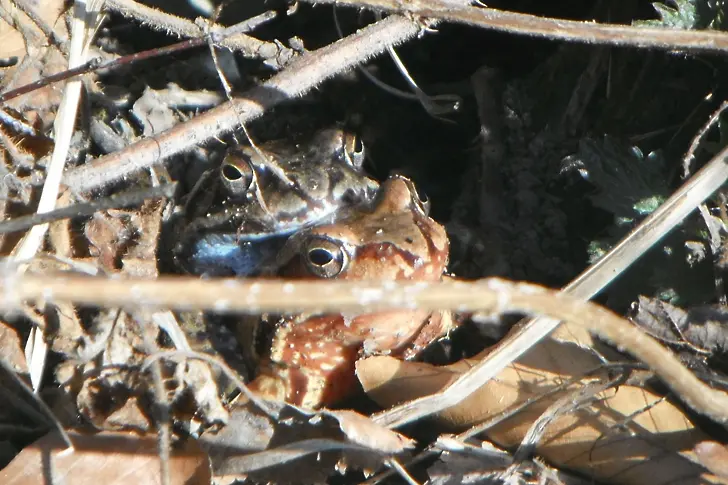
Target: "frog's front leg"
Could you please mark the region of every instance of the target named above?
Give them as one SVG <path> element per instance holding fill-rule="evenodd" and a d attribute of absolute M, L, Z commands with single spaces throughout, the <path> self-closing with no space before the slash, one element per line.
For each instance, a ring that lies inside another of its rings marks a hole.
<path fill-rule="evenodd" d="M 310 408 L 330 406 L 355 393 L 358 385 L 354 372 L 354 368 L 362 342 L 361 338 L 347 330 L 342 315 L 322 315 L 313 317 L 284 320 L 275 329 L 269 351 L 260 363 L 258 377 L 247 387 L 267 399 L 282 401 Z"/>

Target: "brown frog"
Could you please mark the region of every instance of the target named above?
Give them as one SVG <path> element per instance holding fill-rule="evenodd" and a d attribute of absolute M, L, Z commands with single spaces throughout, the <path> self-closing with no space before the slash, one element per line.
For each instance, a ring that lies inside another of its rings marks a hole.
<path fill-rule="evenodd" d="M 330 128 L 319 131 L 305 143 L 298 144 L 288 140 L 273 140 L 257 147 L 245 146 L 231 148 L 226 154 L 219 170 L 208 174 L 194 192 L 187 205 L 188 221 L 182 231 L 174 251 L 177 263 L 188 271 L 196 274 L 245 276 L 259 272 L 263 262 L 271 256 L 288 235 L 302 228 L 336 219 L 340 208 L 370 201 L 376 193 L 378 184 L 363 173 L 364 148 L 357 136 L 339 128 Z"/>
<path fill-rule="evenodd" d="M 273 323 L 264 322 L 263 326 L 272 325 L 272 342 L 261 364 L 259 376 L 250 384 L 250 388 L 266 397 L 312 408 L 331 405 L 355 392 L 357 388 L 353 365 L 360 356 L 387 354 L 408 358 L 416 356 L 429 342 L 446 333 L 454 326 L 448 313 L 432 313 L 416 310 L 396 310 L 352 315 L 331 314 L 284 317 Z M 310 228 L 291 237 L 279 255 L 284 276 L 303 279 L 380 280 L 386 281 L 399 280 L 438 281 L 442 279 L 448 260 L 448 238 L 442 226 L 430 218 L 411 181 L 403 177 L 393 176 L 383 184 L 376 200 L 369 210 L 358 209 L 337 223 Z"/>

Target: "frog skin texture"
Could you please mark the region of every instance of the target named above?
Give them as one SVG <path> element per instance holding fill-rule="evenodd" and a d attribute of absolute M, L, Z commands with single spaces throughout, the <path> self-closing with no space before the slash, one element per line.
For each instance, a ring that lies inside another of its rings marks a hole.
<path fill-rule="evenodd" d="M 187 204 L 188 221 L 174 250 L 176 262 L 187 272 L 211 276 L 247 276 L 258 273 L 266 267 L 291 234 L 305 227 L 335 220 L 341 208 L 372 201 L 379 184 L 362 173 L 361 166 L 364 159 L 363 148 L 355 136 L 341 129 L 331 128 L 317 132 L 306 144 L 295 144 L 288 140 L 273 140 L 255 148 L 248 146 L 231 148 L 226 154 L 220 169 L 207 175 Z"/>
<path fill-rule="evenodd" d="M 413 358 L 428 344 L 448 332 L 455 325 L 449 313 L 414 310 L 394 310 L 374 313 L 350 315 L 333 314 L 319 315 L 299 315 L 262 323 L 272 329 L 272 342 L 262 360 L 258 377 L 248 386 L 263 397 L 312 408 L 327 407 L 356 393 L 358 388 L 354 370 L 355 361 L 362 356 L 385 354 L 407 358 Z M 441 281 L 448 261 L 449 243 L 444 228 L 428 216 L 410 180 L 396 175 L 383 183 L 377 198 L 368 210 L 360 208 L 336 223 L 314 227 L 300 232 L 291 237 L 279 255 L 282 277 L 304 279 Z"/>

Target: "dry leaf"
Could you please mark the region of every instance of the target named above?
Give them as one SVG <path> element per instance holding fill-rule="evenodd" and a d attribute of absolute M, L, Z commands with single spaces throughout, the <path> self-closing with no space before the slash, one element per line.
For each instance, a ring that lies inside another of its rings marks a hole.
<path fill-rule="evenodd" d="M 0 18 L 0 57 L 5 58 L 16 56 L 22 59 L 26 54 L 26 48 L 21 33 Z M 59 22 L 64 6 L 64 0 L 26 0 L 26 4 L 35 11 L 38 16 L 49 26 L 54 27 Z M 11 15 L 16 16 L 21 23 L 35 35 L 38 40 L 44 36 L 31 20 L 21 11 L 14 6 L 13 2 L 7 1 L 1 2 L 3 9 L 7 9 Z"/>
<path fill-rule="evenodd" d="M 136 228 L 128 221 L 132 216 L 129 211 L 117 210 L 110 210 L 103 213 L 96 213 L 85 226 L 85 234 L 92 247 L 91 254 L 98 257 L 98 266 L 107 272 L 112 273 L 118 271 L 121 256 L 133 240 Z"/>
<path fill-rule="evenodd" d="M 123 270 L 126 274 L 151 278 L 158 277 L 157 264 L 157 253 L 162 220 L 162 215 L 167 200 L 161 199 L 146 200 L 143 205 L 135 212 L 139 216 L 132 218 L 138 238 L 135 243 L 122 258 Z"/>
<path fill-rule="evenodd" d="M 710 470 L 713 473 L 723 478 L 728 479 L 728 449 L 725 445 L 712 441 L 707 441 L 696 444 L 694 451 L 700 463 Z"/>
<path fill-rule="evenodd" d="M 17 373 L 23 374 L 28 372 L 27 362 L 26 362 L 22 344 L 15 328 L 4 321 L 0 320 L 0 354 L 5 362 Z"/>
<path fill-rule="evenodd" d="M 492 484 L 516 483 L 521 484 L 537 483 L 541 485 L 592 485 L 593 481 L 577 477 L 561 471 L 553 469 L 537 460 L 522 461 L 514 465 L 513 456 L 485 442 L 479 448 L 459 441 L 455 447 L 455 451 L 446 451 L 441 454 L 439 460 L 428 468 L 429 481 L 427 485 L 457 485 L 465 483 Z M 443 443 L 438 439 L 438 445 Z"/>
<path fill-rule="evenodd" d="M 673 483 L 677 477 L 684 483 L 707 483 L 704 469 L 694 463 L 693 445 L 708 438 L 691 423 L 677 407 L 644 389 L 623 385 L 601 393 L 600 400 L 577 412 L 560 417 L 549 425 L 537 447 L 537 453 L 558 466 L 565 466 L 601 480 L 624 484 L 654 484 Z M 595 357 L 576 346 L 545 340 L 462 403 L 437 415 L 440 421 L 451 427 L 462 429 L 484 421 L 555 388 L 569 378 L 596 367 L 599 363 Z M 476 360 L 464 360 L 445 367 L 437 367 L 422 363 L 403 362 L 389 357 L 374 357 L 357 363 L 357 374 L 367 394 L 381 405 L 387 407 L 440 390 L 469 369 Z M 554 401 L 579 388 L 582 384 L 574 383 L 529 407 L 488 431 L 488 436 L 500 446 L 515 447 L 521 442 L 532 423 Z"/>
<path fill-rule="evenodd" d="M 236 405 L 231 412 L 230 424 L 217 434 L 206 434 L 203 439 L 212 460 L 215 477 L 223 476 L 227 480 L 248 475 L 256 481 L 271 481 L 275 483 L 324 483 L 337 463 L 340 471 L 349 466 L 366 469 L 378 468 L 384 459 L 412 447 L 412 441 L 397 433 L 375 424 L 368 418 L 352 411 L 309 411 L 287 404 L 270 402 L 270 406 L 277 410 L 279 418 L 274 421 L 250 405 Z"/>
<path fill-rule="evenodd" d="M 346 435 L 347 439 L 353 443 L 387 454 L 394 454 L 399 453 L 414 446 L 414 442 L 400 434 L 376 424 L 369 418 L 353 411 L 347 410 L 340 411 L 325 411 L 321 414 L 332 416 L 338 420 L 341 431 Z"/>
<path fill-rule="evenodd" d="M 688 344 L 712 352 L 719 353 L 728 348 L 728 333 L 726 323 L 728 319 L 728 313 L 724 305 L 710 305 L 696 306 L 686 310 L 656 299 L 640 296 L 637 305 L 634 306 L 632 319 L 654 337 L 669 343 L 679 343 L 684 346 Z"/>
<path fill-rule="evenodd" d="M 142 96 L 134 102 L 131 113 L 143 128 L 143 133 L 145 137 L 153 136 L 166 130 L 176 125 L 179 121 L 178 117 L 175 113 L 169 106 L 163 94 L 167 91 L 156 91 L 147 87 Z"/>
<path fill-rule="evenodd" d="M 160 461 L 157 448 L 157 435 L 140 437 L 132 434 L 104 432 L 94 435 L 70 434 L 75 449 L 66 449 L 58 434 L 49 434 L 24 449 L 7 467 L 0 471 L 0 482 L 6 485 L 25 485 L 55 483 L 66 483 L 76 485 L 95 484 L 116 485 L 162 483 L 160 472 Z M 194 441 L 186 442 L 184 449 L 172 451 L 169 465 L 171 485 L 209 485 L 211 479 L 208 458 Z"/>

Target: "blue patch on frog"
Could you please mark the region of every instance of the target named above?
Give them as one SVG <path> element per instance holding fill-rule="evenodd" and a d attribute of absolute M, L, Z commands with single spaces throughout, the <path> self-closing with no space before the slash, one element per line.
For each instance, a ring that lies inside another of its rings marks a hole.
<path fill-rule="evenodd" d="M 275 256 L 287 240 L 288 235 L 278 236 L 270 236 L 264 239 L 241 241 L 238 234 L 232 233 L 210 233 L 199 237 L 189 247 L 184 263 L 186 269 L 192 273 L 207 276 L 250 276 L 260 273 L 269 264 L 274 263 Z"/>

